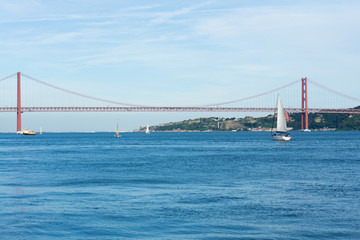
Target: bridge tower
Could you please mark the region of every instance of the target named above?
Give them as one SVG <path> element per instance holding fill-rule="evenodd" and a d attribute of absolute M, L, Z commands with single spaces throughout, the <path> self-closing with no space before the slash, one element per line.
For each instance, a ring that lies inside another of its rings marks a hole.
<path fill-rule="evenodd" d="M 308 131 L 308 102 L 307 85 L 307 77 L 301 79 L 302 91 L 302 102 L 301 106 L 302 110 L 301 119 L 301 126 L 302 130 Z"/>
<path fill-rule="evenodd" d="M 21 132 L 22 131 L 21 126 L 21 94 L 21 73 L 19 72 L 17 72 L 17 133 Z"/>

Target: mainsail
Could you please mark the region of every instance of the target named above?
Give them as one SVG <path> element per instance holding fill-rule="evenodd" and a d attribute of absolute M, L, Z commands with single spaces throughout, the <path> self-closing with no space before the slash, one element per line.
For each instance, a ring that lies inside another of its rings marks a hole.
<path fill-rule="evenodd" d="M 280 98 L 280 96 L 278 96 L 277 109 L 277 132 L 285 132 L 287 131 L 286 120 L 285 112 L 281 101 Z"/>

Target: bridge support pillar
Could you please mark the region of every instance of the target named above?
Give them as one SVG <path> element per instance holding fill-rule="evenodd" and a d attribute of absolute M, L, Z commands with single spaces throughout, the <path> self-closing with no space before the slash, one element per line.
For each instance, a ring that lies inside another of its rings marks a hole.
<path fill-rule="evenodd" d="M 301 126 L 302 130 L 303 130 L 307 131 L 309 126 L 308 125 L 308 101 L 307 84 L 307 77 L 301 79 L 302 81 L 302 102 L 301 106 L 302 110 L 301 119 Z"/>
<path fill-rule="evenodd" d="M 19 72 L 17 72 L 17 133 L 20 133 L 22 131 L 21 126 L 21 94 L 21 73 Z"/>

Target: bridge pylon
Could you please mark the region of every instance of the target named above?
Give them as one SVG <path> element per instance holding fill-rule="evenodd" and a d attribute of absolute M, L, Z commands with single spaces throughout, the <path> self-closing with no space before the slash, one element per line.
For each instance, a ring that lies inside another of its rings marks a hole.
<path fill-rule="evenodd" d="M 21 112 L 22 114 L 21 105 L 21 73 L 19 72 L 17 72 L 17 133 L 20 133 L 22 131 L 21 124 Z"/>
<path fill-rule="evenodd" d="M 301 107 L 302 111 L 301 116 L 301 129 L 306 131 L 309 129 L 308 120 L 308 100 L 307 83 L 307 77 L 300 79 L 302 80 L 301 82 L 302 88 L 301 86 L 302 92 L 302 100 Z"/>

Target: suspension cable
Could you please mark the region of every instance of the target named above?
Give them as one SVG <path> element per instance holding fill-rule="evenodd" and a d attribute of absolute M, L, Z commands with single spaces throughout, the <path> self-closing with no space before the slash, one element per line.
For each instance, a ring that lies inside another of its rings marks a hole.
<path fill-rule="evenodd" d="M 341 96 L 352 100 L 355 101 L 359 102 L 360 104 L 360 99 L 344 94 L 337 91 L 329 88 L 316 82 L 312 80 L 307 79 L 309 80 L 307 81 L 317 86 L 318 87 L 333 93 Z"/>
<path fill-rule="evenodd" d="M 29 76 L 25 74 L 21 73 L 23 76 L 29 79 L 39 83 L 55 89 L 75 95 L 93 100 L 119 105 L 129 106 L 134 107 L 147 107 L 149 106 L 131 104 L 119 102 L 93 97 L 83 94 L 72 91 L 62 88 L 58 87 L 48 83 L 42 81 Z"/>
<path fill-rule="evenodd" d="M 0 82 L 8 79 L 12 77 L 16 76 L 17 73 L 10 75 L 6 77 L 0 79 Z"/>
<path fill-rule="evenodd" d="M 295 81 L 278 88 L 265 92 L 252 96 L 244 98 L 231 101 L 218 103 L 206 105 L 204 105 L 204 107 L 217 106 L 239 102 L 247 100 L 258 97 L 274 92 L 285 88 L 295 84 L 296 83 L 297 83 L 302 80 L 297 80 Z"/>

